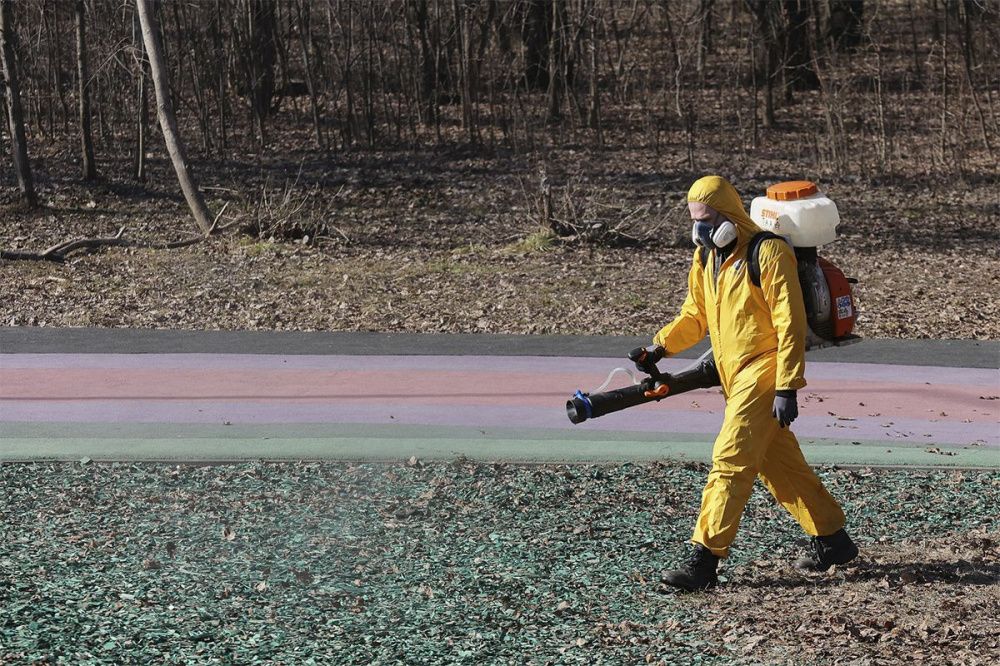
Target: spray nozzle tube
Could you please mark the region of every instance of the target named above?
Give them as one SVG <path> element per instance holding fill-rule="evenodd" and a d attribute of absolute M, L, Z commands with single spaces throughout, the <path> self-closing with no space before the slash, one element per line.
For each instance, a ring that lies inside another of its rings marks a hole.
<path fill-rule="evenodd" d="M 572 423 L 576 424 L 614 412 L 623 410 L 637 405 L 660 400 L 667 396 L 702 388 L 708 388 L 721 385 L 711 348 L 690 366 L 675 374 L 660 373 L 653 364 L 651 376 L 637 382 L 633 376 L 634 385 L 623 388 L 607 391 L 603 391 L 613 374 L 621 368 L 615 368 L 605 383 L 591 394 L 578 390 L 566 404 L 567 416 Z M 657 385 L 666 387 L 666 391 L 655 391 Z"/>

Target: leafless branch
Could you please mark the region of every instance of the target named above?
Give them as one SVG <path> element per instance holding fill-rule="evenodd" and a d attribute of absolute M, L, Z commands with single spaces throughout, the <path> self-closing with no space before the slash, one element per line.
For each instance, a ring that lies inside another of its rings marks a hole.
<path fill-rule="evenodd" d="M 207 239 L 216 229 L 214 223 L 209 233 L 172 241 L 155 243 L 132 240 L 124 237 L 125 227 L 121 227 L 116 235 L 112 237 L 81 238 L 62 242 L 52 246 L 39 253 L 35 252 L 18 250 L 6 250 L 0 251 L 0 260 L 16 260 L 49 261 L 59 263 L 63 263 L 69 254 L 82 250 L 91 250 L 103 247 L 112 246 L 154 249 L 175 249 L 192 246 Z M 217 222 L 221 214 L 215 218 Z"/>

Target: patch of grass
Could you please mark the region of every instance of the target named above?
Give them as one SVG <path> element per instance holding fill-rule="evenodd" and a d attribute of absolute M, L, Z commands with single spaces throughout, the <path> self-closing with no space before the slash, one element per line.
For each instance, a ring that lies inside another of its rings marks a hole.
<path fill-rule="evenodd" d="M 437 254 L 429 256 L 421 261 L 415 261 L 400 268 L 394 269 L 399 277 L 410 278 L 417 278 L 430 275 L 453 275 L 473 279 L 504 273 L 504 268 L 488 261 L 489 254 L 484 247 L 482 255 L 467 255 L 473 259 L 481 257 L 487 260 L 458 261 L 463 257 L 453 254 Z"/>
<path fill-rule="evenodd" d="M 239 243 L 243 251 L 247 256 L 256 257 L 266 253 L 273 252 L 276 244 L 274 241 L 264 240 L 255 240 L 249 237 L 245 237 L 240 239 Z"/>
<path fill-rule="evenodd" d="M 423 272 L 428 273 L 446 273 L 459 274 L 469 272 L 469 267 L 460 263 L 457 263 L 448 259 L 431 259 L 422 265 Z"/>
<path fill-rule="evenodd" d="M 514 254 L 530 254 L 548 251 L 554 248 L 559 239 L 552 230 L 547 228 L 541 228 L 536 231 L 523 238 L 505 246 L 505 251 Z"/>
<path fill-rule="evenodd" d="M 633 292 L 628 292 L 622 296 L 622 302 L 634 310 L 641 311 L 649 306 L 649 302 L 648 298 Z"/>
<path fill-rule="evenodd" d="M 479 243 L 471 243 L 471 242 L 466 245 L 457 246 L 451 250 L 451 255 L 456 258 L 462 258 L 466 257 L 471 258 L 482 256 L 488 253 L 488 249 L 486 245 Z"/>
<path fill-rule="evenodd" d="M 297 287 L 304 288 L 321 286 L 324 282 L 324 276 L 314 272 L 312 273 L 304 273 L 296 275 L 290 279 L 289 284 L 293 287 Z"/>

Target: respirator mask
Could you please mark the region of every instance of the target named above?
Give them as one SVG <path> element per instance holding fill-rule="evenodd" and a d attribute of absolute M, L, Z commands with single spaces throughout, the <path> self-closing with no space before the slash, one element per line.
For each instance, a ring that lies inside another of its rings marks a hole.
<path fill-rule="evenodd" d="M 707 221 L 698 220 L 693 223 L 692 232 L 692 240 L 695 244 L 710 249 L 721 249 L 727 247 L 736 240 L 738 235 L 736 227 L 730 220 L 724 220 L 717 226 Z"/>

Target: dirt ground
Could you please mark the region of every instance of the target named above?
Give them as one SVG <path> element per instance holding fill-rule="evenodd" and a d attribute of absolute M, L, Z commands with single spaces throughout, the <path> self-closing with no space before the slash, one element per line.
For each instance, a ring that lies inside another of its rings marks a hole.
<path fill-rule="evenodd" d="M 856 295 L 860 311 L 857 333 L 868 337 L 1000 339 L 1000 186 L 995 179 L 971 176 L 964 181 L 858 179 L 803 173 L 786 160 L 704 157 L 695 173 L 678 166 L 677 156 L 621 147 L 597 153 L 564 148 L 540 156 L 486 155 L 459 149 L 336 154 L 324 159 L 308 153 L 266 160 L 199 162 L 198 174 L 213 206 L 225 231 L 201 244 L 174 250 L 113 247 L 72 254 L 65 263 L 0 261 L 1 325 L 140 327 L 145 328 L 322 330 L 601 334 L 650 335 L 673 316 L 683 299 L 692 249 L 683 201 L 687 187 L 700 174 L 718 172 L 732 179 L 747 203 L 770 183 L 793 178 L 814 178 L 841 210 L 840 240 L 820 251 L 858 281 Z M 161 242 L 190 237 L 195 231 L 166 162 L 153 160 L 149 187 L 130 186 L 114 164 L 101 165 L 107 180 L 92 186 L 82 185 L 58 152 L 36 158 L 43 208 L 30 214 L 16 209 L 12 187 L 4 189 L 0 222 L 0 248 L 39 250 L 71 238 L 122 235 L 136 241 Z M 553 194 L 552 214 L 583 232 L 563 239 L 541 231 L 540 171 L 544 170 Z M 280 229 L 312 238 L 282 240 Z"/>
<path fill-rule="evenodd" d="M 797 576 L 781 563 L 763 560 L 735 568 L 742 582 L 703 602 L 713 618 L 707 624 L 734 651 L 765 663 L 807 663 L 811 664 L 866 663 L 874 664 L 929 663 L 991 664 L 1000 652 L 1000 641 L 993 626 L 1000 608 L 1000 556 L 996 535 L 979 531 L 940 538 L 919 538 L 896 543 L 882 543 L 870 545 L 861 561 L 812 577 Z"/>

